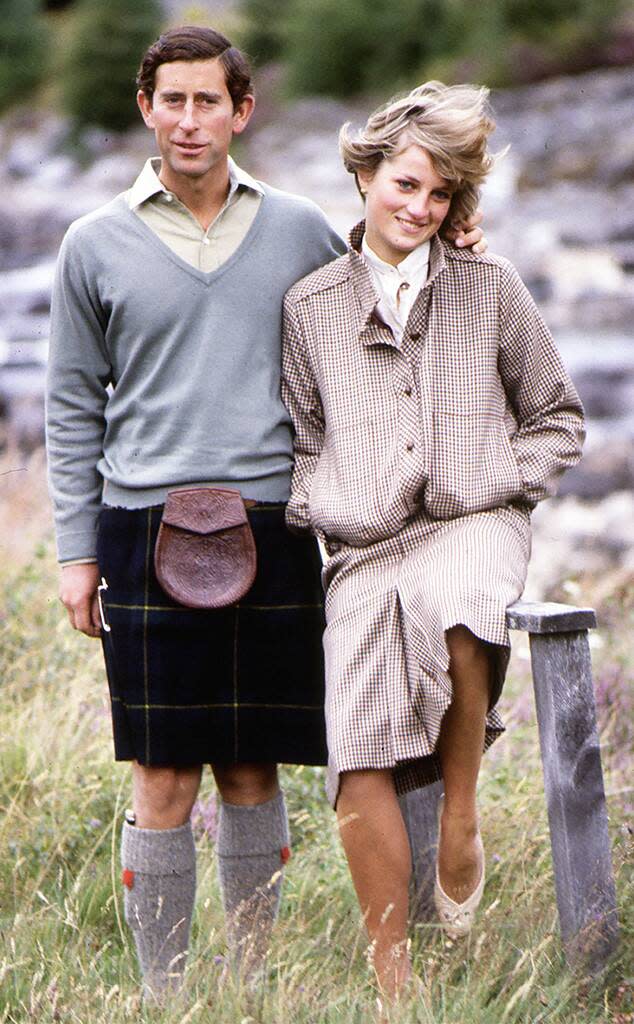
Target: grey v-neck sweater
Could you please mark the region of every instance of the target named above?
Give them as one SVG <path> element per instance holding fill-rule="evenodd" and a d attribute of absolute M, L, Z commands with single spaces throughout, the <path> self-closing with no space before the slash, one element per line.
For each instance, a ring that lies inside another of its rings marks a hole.
<path fill-rule="evenodd" d="M 236 252 L 217 270 L 206 274 L 180 259 L 130 210 L 122 196 L 72 225 L 62 243 L 53 295 L 47 393 L 47 437 L 51 491 L 54 505 L 60 561 L 95 556 L 97 516 L 103 504 L 135 509 L 161 503 L 168 489 L 200 482 L 239 488 L 244 496 L 268 502 L 288 499 L 292 458 L 292 437 L 289 417 L 280 397 L 281 300 L 291 284 L 346 249 L 315 204 L 268 187 L 252 226 Z"/>

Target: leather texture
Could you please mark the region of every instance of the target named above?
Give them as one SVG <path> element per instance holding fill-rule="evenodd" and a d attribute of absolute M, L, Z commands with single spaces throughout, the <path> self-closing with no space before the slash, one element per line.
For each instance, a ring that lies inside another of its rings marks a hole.
<path fill-rule="evenodd" d="M 256 549 L 244 502 L 239 491 L 222 488 L 193 488 L 168 492 L 154 552 L 155 572 L 160 585 L 168 596 L 184 606 L 195 608 L 219 608 L 238 602 L 251 587 L 255 579 L 257 564 Z"/>

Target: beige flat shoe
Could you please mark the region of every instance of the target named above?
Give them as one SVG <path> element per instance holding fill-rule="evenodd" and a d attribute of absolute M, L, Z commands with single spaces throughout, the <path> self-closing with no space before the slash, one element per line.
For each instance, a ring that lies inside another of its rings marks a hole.
<path fill-rule="evenodd" d="M 482 869 L 480 879 L 476 888 L 464 902 L 458 904 L 444 892 L 440 883 L 437 861 L 436 868 L 434 890 L 434 902 L 440 923 L 448 938 L 455 941 L 468 935 L 473 925 L 476 911 L 480 903 L 483 894 L 485 882 L 485 863 L 484 850 L 481 838 L 478 833 L 478 840 Z M 440 799 L 438 810 L 439 840 L 440 834 L 443 798 Z"/>

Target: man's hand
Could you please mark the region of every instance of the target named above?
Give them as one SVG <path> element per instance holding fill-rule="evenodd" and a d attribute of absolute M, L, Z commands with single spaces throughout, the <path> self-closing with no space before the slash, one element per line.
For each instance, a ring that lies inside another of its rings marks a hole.
<path fill-rule="evenodd" d="M 482 230 L 479 226 L 483 219 L 483 213 L 479 208 L 469 219 L 462 224 L 457 224 L 445 230 L 445 235 L 448 239 L 453 241 L 456 246 L 460 248 L 467 248 L 472 247 L 474 253 L 483 253 L 488 249 L 488 244 Z"/>
<path fill-rule="evenodd" d="M 97 592 L 100 579 L 97 563 L 68 565 L 61 567 L 60 591 L 59 596 L 67 611 L 72 627 L 91 637 L 100 637 L 101 629 Z"/>

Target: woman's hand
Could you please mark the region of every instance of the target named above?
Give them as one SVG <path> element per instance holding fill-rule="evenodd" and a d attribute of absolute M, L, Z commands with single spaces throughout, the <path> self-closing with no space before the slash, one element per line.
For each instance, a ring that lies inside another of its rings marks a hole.
<path fill-rule="evenodd" d="M 461 224 L 457 224 L 445 230 L 445 236 L 455 244 L 458 248 L 467 248 L 472 247 L 474 253 L 485 253 L 489 246 L 482 230 L 479 226 L 483 219 L 483 213 L 479 208 L 468 220 Z"/>

